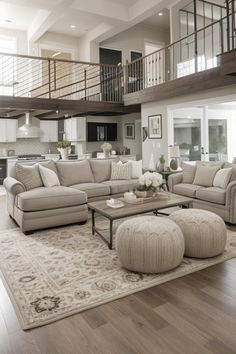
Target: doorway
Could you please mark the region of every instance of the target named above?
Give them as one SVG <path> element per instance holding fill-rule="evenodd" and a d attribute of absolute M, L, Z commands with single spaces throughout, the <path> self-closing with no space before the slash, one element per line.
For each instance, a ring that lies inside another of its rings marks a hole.
<path fill-rule="evenodd" d="M 170 124 L 169 145 L 179 145 L 180 149 L 180 161 L 196 161 L 200 160 L 205 161 L 227 161 L 229 157 L 229 141 L 228 137 L 230 122 L 230 118 L 222 112 L 221 116 L 217 116 L 214 112 L 205 107 L 194 107 L 190 108 L 182 108 L 170 112 L 170 118 L 169 122 Z"/>

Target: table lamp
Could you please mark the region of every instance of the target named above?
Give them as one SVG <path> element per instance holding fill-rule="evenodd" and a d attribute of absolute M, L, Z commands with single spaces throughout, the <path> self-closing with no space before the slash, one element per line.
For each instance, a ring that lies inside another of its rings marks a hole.
<path fill-rule="evenodd" d="M 180 158 L 180 154 L 179 145 L 170 145 L 169 148 L 169 155 L 171 159 L 170 164 L 170 169 L 175 171 L 176 170 L 178 169 L 178 159 Z"/>

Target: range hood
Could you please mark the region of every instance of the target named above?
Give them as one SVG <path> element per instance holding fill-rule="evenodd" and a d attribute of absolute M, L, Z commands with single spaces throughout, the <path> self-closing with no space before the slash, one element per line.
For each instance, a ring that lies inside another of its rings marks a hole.
<path fill-rule="evenodd" d="M 41 134 L 41 132 L 40 128 L 32 124 L 32 118 L 29 112 L 26 112 L 25 115 L 25 124 L 19 127 L 17 131 L 17 138 L 39 138 Z"/>

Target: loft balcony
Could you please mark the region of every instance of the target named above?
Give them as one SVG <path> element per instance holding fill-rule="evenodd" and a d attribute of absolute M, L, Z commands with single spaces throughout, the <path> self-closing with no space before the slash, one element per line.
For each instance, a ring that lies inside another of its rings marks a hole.
<path fill-rule="evenodd" d="M 0 53 L 0 117 L 19 118 L 25 111 L 33 110 L 35 116 L 41 119 L 64 119 L 68 117 L 82 115 L 118 115 L 140 111 L 140 103 L 156 101 L 187 94 L 236 84 L 236 26 L 236 0 L 227 0 L 226 5 L 219 19 L 213 21 L 209 24 L 196 30 L 177 41 L 151 54 L 138 59 L 124 66 L 99 64 L 12 54 Z M 198 28 L 196 15 L 194 29 Z M 199 0 L 194 0 L 195 8 Z"/>

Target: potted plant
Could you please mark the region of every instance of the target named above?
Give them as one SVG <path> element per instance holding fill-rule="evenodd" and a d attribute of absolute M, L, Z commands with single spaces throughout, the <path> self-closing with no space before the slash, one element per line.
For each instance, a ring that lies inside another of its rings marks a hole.
<path fill-rule="evenodd" d="M 163 179 L 161 175 L 159 173 L 155 172 L 145 172 L 144 174 L 140 176 L 139 180 L 139 184 L 135 192 L 136 196 L 139 197 L 145 198 L 146 197 L 152 197 L 154 193 L 163 188 Z"/>
<path fill-rule="evenodd" d="M 110 155 L 110 153 L 112 149 L 112 145 L 109 143 L 106 142 L 102 144 L 101 147 L 104 153 L 105 158 L 108 158 Z"/>
<path fill-rule="evenodd" d="M 165 167 L 165 159 L 163 154 L 162 154 L 159 159 L 159 164 L 157 168 L 158 171 L 160 172 L 164 171 Z"/>
<path fill-rule="evenodd" d="M 71 150 L 71 142 L 67 141 L 68 140 L 64 140 L 59 142 L 56 144 L 57 149 L 60 153 L 61 154 L 61 158 L 64 160 L 68 160 L 68 156 Z"/>

